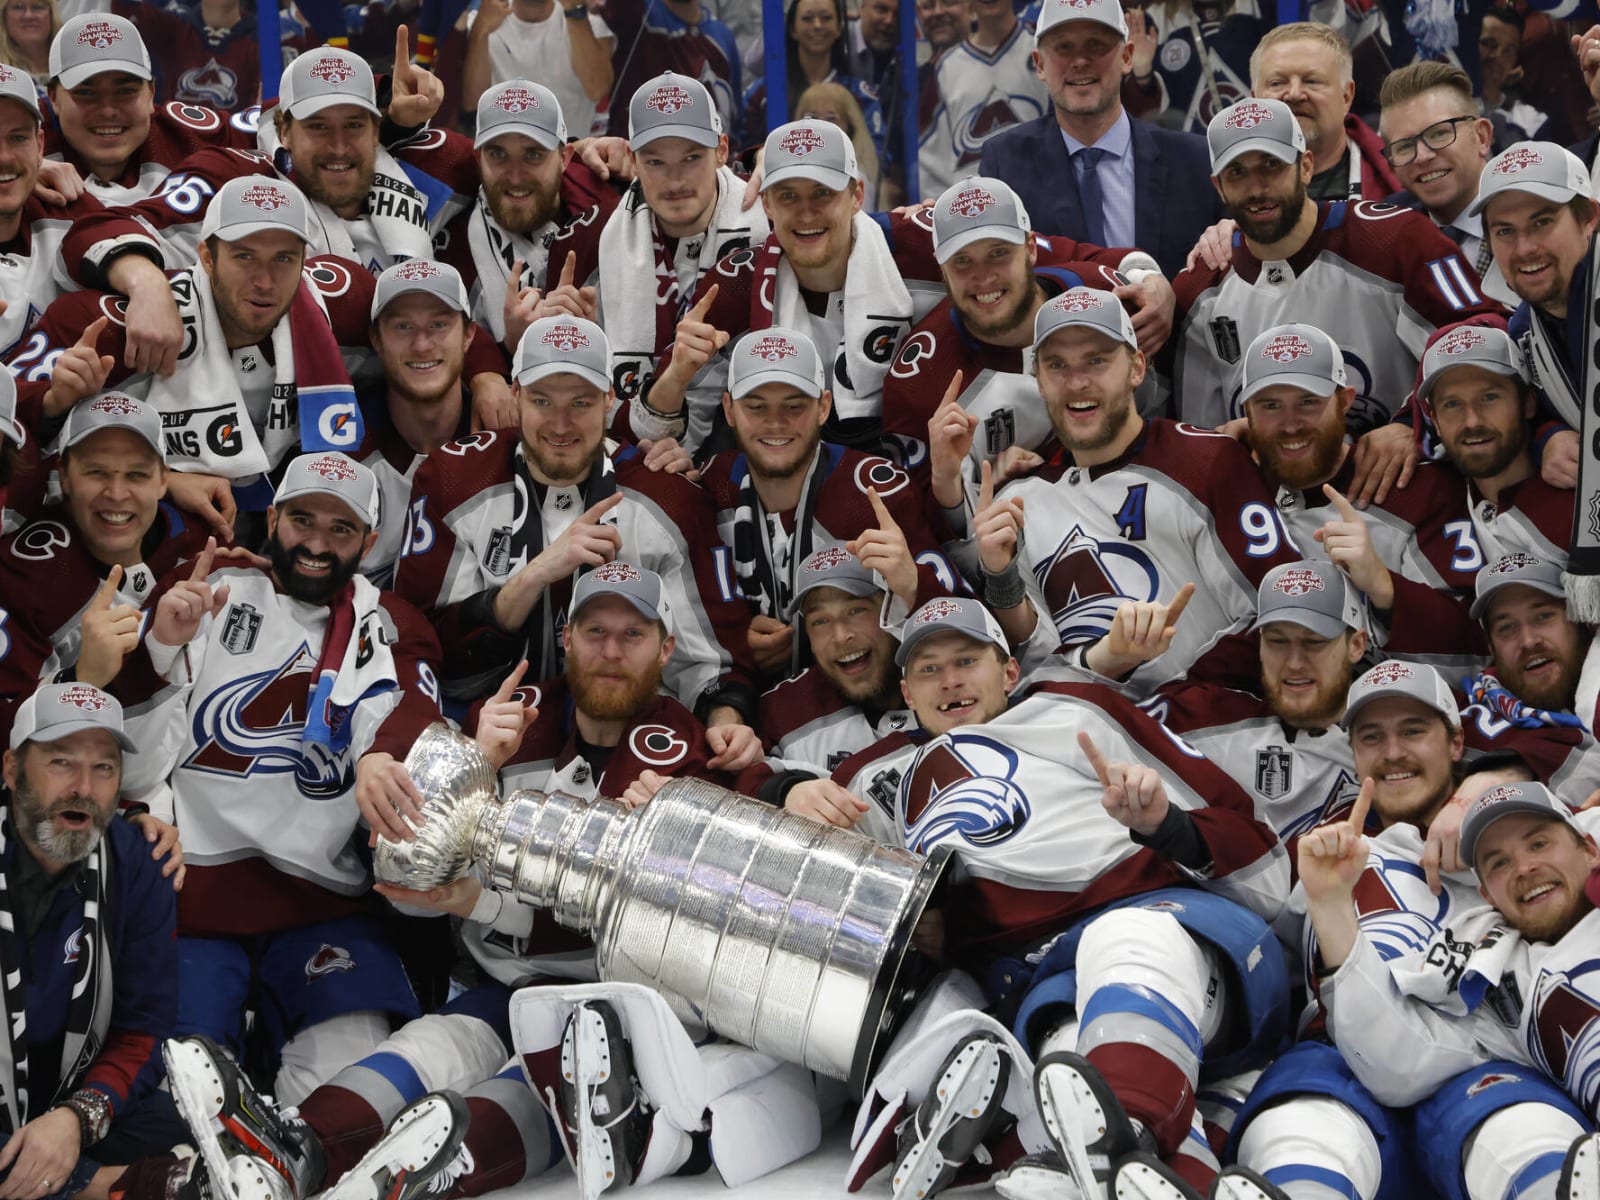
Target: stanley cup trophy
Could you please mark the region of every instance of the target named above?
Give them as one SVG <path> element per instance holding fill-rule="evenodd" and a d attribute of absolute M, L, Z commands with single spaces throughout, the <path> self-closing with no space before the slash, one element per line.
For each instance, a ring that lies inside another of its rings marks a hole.
<path fill-rule="evenodd" d="M 413 745 L 405 764 L 424 799 L 425 820 L 413 842 L 378 841 L 374 870 L 380 881 L 423 891 L 462 878 L 474 864 L 484 885 L 551 912 L 558 923 L 592 937 L 602 980 L 644 984 L 658 991 L 682 1021 L 842 1081 L 859 1097 L 931 967 L 910 945 L 911 935 L 948 865 L 947 846 L 927 858 L 770 806 L 701 780 L 670 780 L 648 804 L 632 811 L 618 801 L 520 789 L 501 801 L 495 771 L 471 740 L 436 723 Z"/>

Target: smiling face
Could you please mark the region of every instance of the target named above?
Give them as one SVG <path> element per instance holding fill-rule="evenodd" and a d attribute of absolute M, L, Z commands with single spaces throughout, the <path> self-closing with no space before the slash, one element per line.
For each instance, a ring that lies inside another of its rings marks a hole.
<path fill-rule="evenodd" d="M 863 41 L 870 49 L 880 53 L 887 53 L 895 50 L 898 34 L 898 5 L 892 0 L 861 0 L 858 9 L 859 30 Z"/>
<path fill-rule="evenodd" d="M 1594 840 L 1554 817 L 1516 811 L 1494 821 L 1478 838 L 1473 866 L 1480 880 L 1480 893 L 1523 936 L 1532 941 L 1556 942 L 1593 908 L 1584 891 L 1587 880 L 1600 863 Z"/>
<path fill-rule="evenodd" d="M 848 188 L 836 192 L 818 182 L 801 178 L 789 178 L 769 187 L 762 194 L 762 201 L 774 234 L 783 253 L 793 267 L 803 270 L 820 270 L 846 264 L 851 249 L 853 217 L 860 210 L 863 193 L 860 181 L 853 181 Z"/>
<path fill-rule="evenodd" d="M 1343 78 L 1343 69 L 1334 48 L 1319 40 L 1295 37 L 1276 42 L 1261 53 L 1253 89 L 1254 96 L 1283 101 L 1296 116 L 1304 133 L 1308 149 L 1314 153 L 1342 144 L 1343 123 L 1354 97 L 1354 82 Z"/>
<path fill-rule="evenodd" d="M 383 365 L 385 377 L 392 391 L 415 403 L 432 403 L 447 397 L 460 381 L 465 355 L 472 338 L 472 328 L 465 316 L 438 298 L 426 293 L 407 293 L 388 303 L 371 328 L 372 343 Z"/>
<path fill-rule="evenodd" d="M 969 331 L 982 340 L 1031 329 L 1033 309 L 1039 290 L 1033 274 L 1037 256 L 1035 240 L 1030 232 L 1026 244 L 1019 245 L 996 238 L 981 239 L 964 246 L 940 267 L 950 301 Z"/>
<path fill-rule="evenodd" d="M 378 538 L 344 502 L 331 495 L 311 494 L 293 498 L 268 510 L 268 549 L 275 579 L 282 590 L 294 599 L 313 604 L 327 603 L 355 574 L 361 560 Z"/>
<path fill-rule="evenodd" d="M 1523 387 L 1517 378 L 1499 375 L 1477 366 L 1463 365 L 1445 372 L 1434 382 L 1429 401 L 1434 422 L 1448 457 L 1462 474 L 1471 479 L 1490 479 L 1501 474 L 1526 457 L 1530 431 L 1528 422 L 1535 410 L 1535 399 L 1530 389 L 1525 396 Z"/>
<path fill-rule="evenodd" d="M 1273 478 L 1287 487 L 1303 489 L 1317 486 L 1333 477 L 1343 459 L 1345 433 L 1345 415 L 1355 392 L 1344 387 L 1327 396 L 1318 396 L 1294 385 L 1276 384 L 1257 392 L 1245 405 L 1250 446 Z"/>
<path fill-rule="evenodd" d="M 1464 743 L 1461 729 L 1449 727 L 1439 713 L 1416 700 L 1401 696 L 1384 696 L 1362 705 L 1349 731 L 1357 778 L 1374 778 L 1373 807 L 1385 826 L 1401 823 L 1425 826 L 1451 796 L 1453 764 L 1460 759 Z"/>
<path fill-rule="evenodd" d="M 122 750 L 113 735 L 104 729 L 82 730 L 52 742 L 27 742 L 18 750 L 6 750 L 3 760 L 4 778 L 12 793 L 12 819 L 22 840 L 47 867 L 60 867 L 88 858 L 115 814 L 121 778 Z"/>
<path fill-rule="evenodd" d="M 286 315 L 298 289 L 305 256 L 305 243 L 289 230 L 270 230 L 254 233 L 230 242 L 213 237 L 199 248 L 199 260 L 210 279 L 220 325 L 230 350 L 266 341 L 279 321 Z"/>
<path fill-rule="evenodd" d="M 954 631 L 931 635 L 918 642 L 906 661 L 901 690 L 906 703 L 928 734 L 936 736 L 962 726 L 984 723 L 1002 714 L 1007 708 L 1009 695 L 1020 677 L 1016 659 L 1001 655 L 997 647 Z"/>
<path fill-rule="evenodd" d="M 1132 70 L 1132 45 L 1107 26 L 1098 22 L 1084 20 L 1063 22 L 1049 29 L 1039 41 L 1033 55 L 1036 74 L 1044 83 L 1056 111 L 1065 117 L 1093 118 L 1112 113 L 1120 106 L 1120 91 L 1123 79 Z"/>
<path fill-rule="evenodd" d="M 1351 631 L 1331 640 L 1291 621 L 1274 621 L 1260 629 L 1260 661 L 1265 696 L 1273 711 L 1290 727 L 1314 730 L 1331 726 L 1342 716 L 1355 665 L 1366 650 L 1367 638 L 1365 631 Z"/>
<path fill-rule="evenodd" d="M 148 139 L 154 108 L 153 83 L 123 72 L 102 72 L 68 90 L 55 83 L 49 87 L 49 98 L 55 110 L 64 139 L 96 177 L 108 182 L 118 180 L 132 158 Z"/>
<path fill-rule="evenodd" d="M 1231 160 L 1212 181 L 1244 237 L 1259 245 L 1273 245 L 1288 236 L 1304 213 L 1307 203 L 1307 189 L 1312 173 L 1312 162 L 1309 154 L 1301 154 L 1296 162 L 1288 163 L 1262 151 L 1248 151 Z"/>
<path fill-rule="evenodd" d="M 1577 683 L 1592 635 L 1568 617 L 1564 600 L 1523 584 L 1510 584 L 1494 592 L 1486 612 L 1485 627 L 1493 656 L 1492 667 L 1504 686 L 1531 706 L 1556 711 L 1570 710 L 1574 703 Z"/>
<path fill-rule="evenodd" d="M 301 119 L 279 118 L 282 143 L 293 159 L 294 180 L 309 198 L 324 203 L 342 218 L 351 219 L 363 213 L 374 176 L 379 138 L 379 119 L 360 105 L 332 105 Z"/>
<path fill-rule="evenodd" d="M 1062 445 L 1077 456 L 1097 456 L 1120 443 L 1137 415 L 1133 392 L 1145 375 L 1145 360 L 1143 354 L 1093 328 L 1071 325 L 1052 334 L 1039 348 L 1036 358 L 1037 380 L 1048 416 Z"/>
<path fill-rule="evenodd" d="M 560 183 L 563 171 L 571 156 L 570 149 L 549 150 L 524 134 L 509 132 L 494 138 L 475 152 L 485 199 L 496 222 L 514 234 L 527 235 L 554 219 L 560 212 Z"/>
<path fill-rule="evenodd" d="M 833 0 L 798 0 L 792 9 L 790 35 L 801 50 L 808 54 L 822 56 L 829 54 L 834 44 L 840 38 L 842 31 Z"/>
<path fill-rule="evenodd" d="M 599 595 L 588 601 L 562 628 L 568 681 L 578 710 L 599 721 L 622 721 L 633 717 L 651 703 L 658 692 L 664 667 L 674 648 L 674 638 L 665 635 L 661 623 L 650 620 L 618 595 Z"/>
<path fill-rule="evenodd" d="M 53 35 L 51 6 L 41 0 L 9 0 L 4 7 L 4 18 L 6 34 L 12 44 L 33 57 L 46 55 Z"/>
<path fill-rule="evenodd" d="M 821 439 L 821 430 L 831 408 L 831 394 L 825 391 L 820 399 L 811 397 L 796 386 L 775 381 L 762 385 L 737 401 L 725 392 L 723 410 L 739 448 L 745 455 L 752 475 L 757 479 L 789 479 L 809 467 Z"/>
<path fill-rule="evenodd" d="M 918 23 L 931 50 L 936 53 L 957 44 L 966 37 L 972 23 L 971 0 L 917 0 L 916 8 Z"/>
<path fill-rule="evenodd" d="M 802 621 L 817 667 L 841 695 L 852 704 L 885 709 L 898 705 L 897 668 L 893 660 L 898 642 L 880 626 L 879 615 L 884 595 L 880 591 L 861 598 L 832 587 L 817 587 L 806 593 L 802 601 Z"/>
<path fill-rule="evenodd" d="M 61 480 L 68 510 L 92 557 L 101 564 L 131 566 L 142 560 L 141 543 L 153 525 L 167 485 L 167 469 L 159 456 L 143 438 L 127 429 L 107 428 L 86 437 L 63 454 Z"/>
<path fill-rule="evenodd" d="M 538 482 L 551 486 L 572 486 L 586 479 L 602 446 L 609 395 L 574 373 L 557 373 L 526 384 L 513 384 L 513 394 L 517 397 L 523 446 L 531 473 Z"/>
<path fill-rule="evenodd" d="M 14 100 L 0 101 L 0 225 L 20 224 L 20 218 L 36 184 L 43 155 L 43 143 L 40 122 L 24 105 Z M 14 230 L 4 236 L 14 236 Z"/>
<path fill-rule="evenodd" d="M 1569 289 L 1575 270 L 1589 250 L 1597 220 L 1592 202 L 1582 206 L 1586 215 L 1580 219 L 1571 206 L 1520 191 L 1504 191 L 1489 201 L 1483 215 L 1485 228 L 1495 260 L 1509 286 L 1519 297 L 1555 316 L 1566 316 Z"/>
<path fill-rule="evenodd" d="M 1415 158 L 1392 167 L 1403 186 L 1419 200 L 1428 211 L 1447 221 L 1453 220 L 1477 195 L 1480 175 L 1492 147 L 1493 126 L 1487 119 L 1477 118 L 1470 101 L 1451 88 L 1434 88 L 1382 110 L 1379 131 L 1387 144 L 1415 139 Z M 1474 118 L 1454 125 L 1455 141 L 1440 149 L 1433 149 L 1421 138 L 1425 131 L 1458 117 Z"/>
<path fill-rule="evenodd" d="M 654 215 L 663 235 L 676 238 L 690 236 L 705 231 L 716 200 L 718 171 L 727 161 L 728 139 L 723 134 L 715 147 L 706 147 L 682 137 L 659 137 L 635 153 L 635 163 L 646 203 Z"/>

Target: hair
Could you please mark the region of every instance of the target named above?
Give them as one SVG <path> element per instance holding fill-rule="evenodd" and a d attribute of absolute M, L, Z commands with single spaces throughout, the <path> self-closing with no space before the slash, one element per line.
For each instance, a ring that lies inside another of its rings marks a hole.
<path fill-rule="evenodd" d="M 792 111 L 793 118 L 798 119 L 811 109 L 830 109 L 839 113 L 841 118 L 840 127 L 844 129 L 853 146 L 861 176 L 866 184 L 868 194 L 863 203 L 869 207 L 875 202 L 876 185 L 880 174 L 880 166 L 872 140 L 867 131 L 865 117 L 859 103 L 849 89 L 837 82 L 829 81 L 810 85 L 799 96 Z"/>
<path fill-rule="evenodd" d="M 23 60 L 17 47 L 13 44 L 5 27 L 4 10 L 9 6 L 10 0 L 3 0 L 0 4 L 0 62 L 32 75 L 33 71 L 31 66 Z M 48 7 L 50 15 L 50 33 L 46 43 L 47 49 L 62 26 L 62 21 L 57 0 L 42 0 Z"/>
<path fill-rule="evenodd" d="M 1386 110 L 1437 89 L 1450 90 L 1470 111 L 1474 104 L 1472 81 L 1468 75 L 1456 65 L 1444 62 L 1423 61 L 1390 72 L 1382 84 L 1379 95 L 1380 109 Z"/>
<path fill-rule="evenodd" d="M 800 0 L 788 0 L 785 11 L 785 24 L 784 28 L 787 66 L 788 112 L 791 117 L 799 111 L 798 104 L 800 93 L 806 87 L 804 74 L 800 66 L 798 45 L 794 36 Z M 830 50 L 830 66 L 837 76 L 852 76 L 846 43 L 847 26 L 844 0 L 832 0 L 839 32 Z M 766 101 L 770 108 L 774 98 L 769 94 Z"/>
<path fill-rule="evenodd" d="M 1353 81 L 1353 61 L 1350 46 L 1344 37 L 1328 25 L 1318 22 L 1295 22 L 1273 28 L 1259 42 L 1251 55 L 1249 66 L 1252 92 L 1259 88 L 1261 60 L 1270 48 L 1284 42 L 1302 40 L 1318 42 L 1334 52 L 1339 65 L 1342 84 Z"/>
<path fill-rule="evenodd" d="M 1510 6 L 1502 4 L 1496 4 L 1485 10 L 1484 17 L 1491 17 L 1503 24 L 1516 28 L 1521 33 L 1525 28 L 1525 21 L 1522 15 Z"/>

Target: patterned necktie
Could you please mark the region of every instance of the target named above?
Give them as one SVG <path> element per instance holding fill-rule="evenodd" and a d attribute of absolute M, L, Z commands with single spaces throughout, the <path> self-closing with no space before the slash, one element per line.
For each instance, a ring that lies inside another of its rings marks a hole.
<path fill-rule="evenodd" d="M 1103 247 L 1107 245 L 1106 226 L 1104 212 L 1104 199 L 1098 174 L 1099 163 L 1108 155 L 1109 151 L 1089 146 L 1077 152 L 1073 157 L 1077 172 L 1078 190 L 1084 213 L 1085 241 Z"/>

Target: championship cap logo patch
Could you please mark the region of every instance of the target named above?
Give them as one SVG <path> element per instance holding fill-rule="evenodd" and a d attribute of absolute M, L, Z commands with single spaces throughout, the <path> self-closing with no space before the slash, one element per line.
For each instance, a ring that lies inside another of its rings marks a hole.
<path fill-rule="evenodd" d="M 551 346 L 565 353 L 571 353 L 577 349 L 590 347 L 589 337 L 576 327 L 571 325 L 558 325 L 546 331 L 541 339 L 542 343 Z"/>
<path fill-rule="evenodd" d="M 57 696 L 58 705 L 75 707 L 86 712 L 96 712 L 106 707 L 109 702 L 107 697 L 96 688 L 85 685 L 78 685 L 66 689 Z"/>
<path fill-rule="evenodd" d="M 1312 355 L 1315 351 L 1307 340 L 1296 334 L 1274 336 L 1263 349 L 1262 357 L 1284 364 L 1290 364 L 1300 358 Z"/>
<path fill-rule="evenodd" d="M 645 107 L 668 117 L 675 114 L 692 105 L 693 99 L 686 90 L 675 84 L 666 84 L 657 88 L 646 100 Z"/>
<path fill-rule="evenodd" d="M 1479 797 L 1474 806 L 1475 811 L 1482 812 L 1499 804 L 1510 800 L 1524 798 L 1520 788 L 1512 785 L 1503 784 L 1487 791 Z"/>
<path fill-rule="evenodd" d="M 759 358 L 771 363 L 777 363 L 787 358 L 798 358 L 799 349 L 787 338 L 780 336 L 767 336 L 752 344 L 750 352 L 753 357 Z"/>
<path fill-rule="evenodd" d="M 1063 312 L 1081 312 L 1104 307 L 1105 302 L 1098 294 L 1084 289 L 1073 289 L 1063 294 L 1052 303 Z"/>
<path fill-rule="evenodd" d="M 98 397 L 89 405 L 90 411 L 116 416 L 137 416 L 142 410 L 140 403 L 131 397 L 121 393 L 113 392 Z"/>
<path fill-rule="evenodd" d="M 1507 150 L 1496 160 L 1493 170 L 1498 175 L 1515 175 L 1544 162 L 1544 157 L 1540 151 L 1527 147 L 1518 146 Z"/>
<path fill-rule="evenodd" d="M 1439 354 L 1455 356 L 1466 353 L 1475 348 L 1486 345 L 1488 340 L 1484 333 L 1479 330 L 1470 328 L 1463 328 L 1452 331 L 1439 341 L 1434 348 Z"/>
<path fill-rule="evenodd" d="M 1249 101 L 1234 106 L 1224 121 L 1224 128 L 1240 130 L 1252 129 L 1273 119 L 1273 112 L 1266 105 L 1253 101 Z"/>
<path fill-rule="evenodd" d="M 336 88 L 355 76 L 355 69 L 350 63 L 339 57 L 330 54 L 313 63 L 309 71 L 311 77 Z"/>
<path fill-rule="evenodd" d="M 526 88 L 510 87 L 503 92 L 494 100 L 494 107 L 511 114 L 518 114 L 531 109 L 540 108 L 538 97 Z"/>
<path fill-rule="evenodd" d="M 836 568 L 850 561 L 852 556 L 841 547 L 830 547 L 814 553 L 803 566 L 803 570 L 815 573 L 822 573 Z"/>
<path fill-rule="evenodd" d="M 9 83 L 20 77 L 18 73 L 11 68 L 0 64 L 0 83 Z"/>
<path fill-rule="evenodd" d="M 823 148 L 826 142 L 818 130 L 809 126 L 801 126 L 786 133 L 779 143 L 779 150 L 795 157 L 804 157 L 815 151 Z"/>
<path fill-rule="evenodd" d="M 113 23 L 102 21 L 91 21 L 83 26 L 77 34 L 76 41 L 77 45 L 87 45 L 100 49 L 105 49 L 122 40 L 124 36 L 122 31 Z"/>
<path fill-rule="evenodd" d="M 961 614 L 963 610 L 959 603 L 951 599 L 944 598 L 931 601 L 921 609 L 914 619 L 917 624 L 928 624 L 955 615 Z"/>
<path fill-rule="evenodd" d="M 409 281 L 439 277 L 443 273 L 435 263 L 424 260 L 413 259 L 407 261 L 395 270 L 395 278 Z"/>
<path fill-rule="evenodd" d="M 1389 661 L 1374 667 L 1364 678 L 1368 686 L 1383 686 L 1414 678 L 1416 672 L 1407 664 L 1396 661 Z"/>
<path fill-rule="evenodd" d="M 642 581 L 642 575 L 638 568 L 624 561 L 613 561 L 599 567 L 592 572 L 593 578 L 600 582 L 613 583 L 625 583 Z"/>
<path fill-rule="evenodd" d="M 1496 575 L 1512 574 L 1525 568 L 1537 565 L 1540 560 L 1528 554 L 1519 552 L 1504 556 L 1488 567 L 1485 572 L 1491 576 Z"/>
<path fill-rule="evenodd" d="M 327 454 L 311 461 L 307 466 L 308 470 L 332 482 L 347 482 L 357 479 L 357 473 L 352 463 L 340 454 Z"/>
<path fill-rule="evenodd" d="M 254 185 L 245 189 L 240 196 L 242 202 L 264 211 L 271 212 L 288 205 L 290 201 L 288 194 L 280 188 L 269 183 Z"/>
<path fill-rule="evenodd" d="M 1319 592 L 1325 590 L 1325 585 L 1321 577 L 1313 569 L 1300 567 L 1286 569 L 1273 585 L 1273 590 L 1292 597 L 1303 596 L 1312 592 Z"/>
<path fill-rule="evenodd" d="M 975 218 L 998 203 L 997 198 L 988 190 L 981 188 L 970 188 L 964 190 L 955 197 L 949 207 L 950 215 L 971 218 Z"/>

